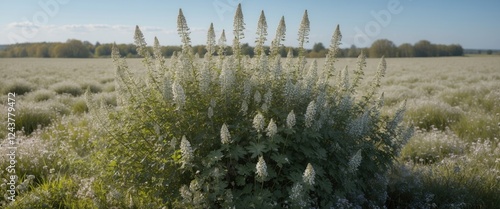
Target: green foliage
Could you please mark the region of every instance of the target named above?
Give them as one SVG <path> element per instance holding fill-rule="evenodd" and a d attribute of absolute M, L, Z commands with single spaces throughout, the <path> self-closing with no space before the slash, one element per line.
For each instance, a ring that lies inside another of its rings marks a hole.
<path fill-rule="evenodd" d="M 386 65 L 383 58 L 369 91 L 358 100 L 355 96 L 358 83 L 363 77 L 363 64 L 354 72 L 355 78 L 350 79 L 347 68 L 339 73 L 335 71 L 334 63 L 341 36 L 337 26 L 329 52 L 329 65 L 319 72 L 315 61 L 308 67 L 303 52 L 298 59 L 289 57 L 284 65 L 276 54 L 269 56 L 262 54 L 251 59 L 242 55 L 239 39 L 243 37 L 243 16 L 239 5 L 235 18 L 235 38 L 233 45 L 234 56 L 206 57 L 202 60 L 195 59 L 190 48 L 186 21 L 180 10 L 177 26 L 183 43 L 183 51 L 172 58 L 170 66 L 164 64 L 159 44 L 155 43 L 152 56 L 148 50 L 142 34 L 137 27 L 135 37 L 138 51 L 144 58 L 143 62 L 147 70 L 142 78 L 133 75 L 115 47 L 112 54 L 116 66 L 117 98 L 118 108 L 113 110 L 101 105 L 87 94 L 89 108 L 105 134 L 99 142 L 95 156 L 103 173 L 102 179 L 114 187 L 128 188 L 128 191 L 118 190 L 119 194 L 142 193 L 162 200 L 163 204 L 177 208 L 252 207 L 258 208 L 307 207 L 327 208 L 336 205 L 340 200 L 360 206 L 382 206 L 385 202 L 386 174 L 398 152 L 411 134 L 410 130 L 400 125 L 404 111 L 404 106 L 397 110 L 394 117 L 381 116 L 380 112 L 383 102 L 374 96 L 384 74 Z M 308 40 L 309 23 L 306 12 L 299 32 L 301 45 Z M 225 38 L 223 34 L 218 46 L 225 47 Z M 364 56 L 360 56 L 360 63 L 364 63 Z"/>
<path fill-rule="evenodd" d="M 442 102 L 419 102 L 418 105 L 415 105 L 415 108 L 408 108 L 406 120 L 413 123 L 416 126 L 422 129 L 429 130 L 436 128 L 440 130 L 444 130 L 459 121 L 463 118 L 463 112 L 461 109 L 454 107 Z"/>
<path fill-rule="evenodd" d="M 23 130 L 25 134 L 30 134 L 34 131 L 41 127 L 44 127 L 50 124 L 54 116 L 52 112 L 45 109 L 27 106 L 20 106 L 16 111 L 17 113 L 15 119 L 15 126 L 17 130 Z"/>

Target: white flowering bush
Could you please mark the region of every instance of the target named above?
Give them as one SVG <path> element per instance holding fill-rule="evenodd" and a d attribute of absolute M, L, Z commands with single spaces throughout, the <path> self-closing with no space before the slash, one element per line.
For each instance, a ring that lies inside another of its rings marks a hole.
<path fill-rule="evenodd" d="M 410 130 L 400 125 L 404 110 L 404 104 L 392 117 L 380 115 L 383 99 L 376 94 L 386 68 L 385 59 L 381 60 L 369 92 L 358 92 L 357 88 L 361 82 L 366 64 L 364 54 L 360 55 L 352 79 L 347 67 L 339 71 L 334 65 L 339 48 L 341 35 L 338 25 L 333 35 L 328 54 L 321 71 L 314 59 L 310 65 L 305 58 L 303 46 L 309 35 L 309 18 L 306 10 L 299 31 L 300 56 L 294 57 L 290 52 L 285 61 L 280 58 L 278 51 L 285 36 L 286 28 L 284 18 L 280 21 L 268 55 L 264 50 L 263 45 L 267 39 L 267 25 L 263 11 L 258 22 L 255 57 L 242 56 L 240 47 L 245 27 L 241 6 L 237 8 L 234 24 L 232 49 L 234 56 L 224 56 L 227 44 L 224 30 L 217 43 L 213 25 L 208 30 L 206 48 L 208 52 L 201 59 L 192 54 L 187 23 L 180 9 L 177 24 L 182 43 L 182 52 L 175 54 L 168 65 L 161 54 L 159 41 L 155 37 L 152 55 L 138 26 L 135 33 L 135 42 L 146 69 L 142 75 L 133 75 L 115 47 L 112 52 L 116 67 L 117 109 L 102 107 L 91 96 L 87 96 L 90 110 L 96 117 L 106 135 L 98 145 L 102 150 L 95 155 L 103 168 L 101 176 L 122 193 L 124 207 L 131 207 L 139 196 L 153 197 L 162 204 L 179 208 L 250 208 L 327 208 L 342 204 L 364 206 L 383 206 L 386 199 L 386 174 L 395 157 L 411 134 Z"/>

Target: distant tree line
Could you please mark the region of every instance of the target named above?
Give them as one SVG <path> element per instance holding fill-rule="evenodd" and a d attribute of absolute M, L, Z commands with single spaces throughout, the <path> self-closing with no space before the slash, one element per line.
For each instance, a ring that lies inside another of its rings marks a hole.
<path fill-rule="evenodd" d="M 5 46 L 0 52 L 0 57 L 25 57 L 56 58 L 79 58 L 110 57 L 112 44 L 101 44 L 97 42 L 93 44 L 87 41 L 83 41 L 71 39 L 63 43 L 26 43 L 10 45 Z M 385 39 L 378 39 L 370 47 L 364 48 L 358 48 L 354 45 L 340 50 L 338 57 L 357 57 L 363 50 L 367 56 L 376 58 L 381 56 L 390 57 L 427 57 L 450 56 L 464 56 L 464 49 L 458 44 L 445 45 L 441 44 L 433 44 L 426 40 L 419 41 L 413 45 L 406 43 L 396 46 L 392 41 Z M 306 51 L 306 57 L 313 58 L 320 58 L 325 57 L 327 50 L 325 46 L 321 43 L 315 43 L 312 48 Z M 127 57 L 138 57 L 135 44 L 118 44 L 117 46 L 122 56 Z M 170 57 L 174 52 L 182 50 L 181 46 L 164 46 L 160 49 L 165 57 Z M 299 52 L 298 48 L 282 46 L 278 53 L 285 58 L 290 50 L 296 57 Z M 254 48 L 247 43 L 241 45 L 242 54 L 254 57 Z M 197 54 L 201 56 L 207 52 L 204 45 L 196 45 L 192 47 L 193 53 Z M 232 55 L 231 47 L 228 46 L 225 51 L 226 55 Z M 270 50 L 268 46 L 263 46 L 267 54 Z"/>

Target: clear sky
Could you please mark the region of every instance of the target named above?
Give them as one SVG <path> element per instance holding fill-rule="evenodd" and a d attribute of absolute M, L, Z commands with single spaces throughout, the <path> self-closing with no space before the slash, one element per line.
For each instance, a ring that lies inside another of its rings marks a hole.
<path fill-rule="evenodd" d="M 105 43 L 133 43 L 133 28 L 138 24 L 145 35 L 147 43 L 152 43 L 153 37 L 157 35 L 162 45 L 180 45 L 180 39 L 176 32 L 176 21 L 179 8 L 182 9 L 191 30 L 192 45 L 205 44 L 207 28 L 213 23 L 218 37 L 225 28 L 229 44 L 232 39 L 232 25 L 234 13 L 238 3 L 242 4 L 244 19 L 246 26 L 244 43 L 254 44 L 256 27 L 260 11 L 264 10 L 268 25 L 268 45 L 274 36 L 276 28 L 281 16 L 285 16 L 287 31 L 285 45 L 297 46 L 297 32 L 304 10 L 308 10 L 311 28 L 309 44 L 305 47 L 310 47 L 317 42 L 321 42 L 327 47 L 335 27 L 339 23 L 343 36 L 342 47 L 350 47 L 352 43 L 359 47 L 367 47 L 375 40 L 384 38 L 392 41 L 397 45 L 404 43 L 415 43 L 424 39 L 437 44 L 460 44 L 465 48 L 488 49 L 500 49 L 500 0 L 439 0 L 319 0 L 313 1 L 299 0 L 164 0 L 132 0 L 128 1 L 120 0 L 0 0 L 0 44 L 10 44 L 18 42 L 63 42 L 69 39 L 75 39 Z"/>

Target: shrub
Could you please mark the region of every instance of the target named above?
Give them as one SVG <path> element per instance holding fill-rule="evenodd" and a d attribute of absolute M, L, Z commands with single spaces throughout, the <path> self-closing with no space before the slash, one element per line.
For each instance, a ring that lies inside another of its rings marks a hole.
<path fill-rule="evenodd" d="M 45 89 L 41 89 L 33 92 L 29 94 L 29 98 L 30 97 L 32 101 L 36 102 L 40 102 L 52 99 L 55 95 L 56 93 L 53 91 Z"/>
<path fill-rule="evenodd" d="M 15 126 L 17 130 L 23 129 L 25 134 L 30 134 L 34 131 L 42 127 L 44 127 L 50 124 L 52 119 L 55 114 L 50 111 L 46 109 L 35 107 L 31 105 L 20 106 L 17 110 L 16 109 L 17 113 L 15 119 Z"/>
<path fill-rule="evenodd" d="M 413 123 L 416 126 L 422 129 L 429 130 L 436 128 L 440 130 L 445 130 L 446 128 L 459 121 L 463 118 L 463 112 L 460 108 L 451 106 L 443 102 L 427 101 L 422 102 L 418 101 L 412 107 L 408 108 L 406 120 Z"/>
<path fill-rule="evenodd" d="M 54 86 L 50 87 L 58 94 L 69 94 L 73 96 L 78 96 L 84 93 L 84 92 L 80 86 L 79 85 L 72 82 L 66 81 L 52 85 Z"/>
<path fill-rule="evenodd" d="M 6 93 L 13 92 L 17 94 L 15 95 L 21 95 L 25 94 L 34 90 L 35 88 L 32 84 L 27 82 L 28 81 L 20 80 L 15 80 L 15 81 L 8 83 L 7 84 L 2 90 L 3 94 L 8 94 Z"/>
<path fill-rule="evenodd" d="M 102 91 L 101 85 L 99 83 L 95 82 L 86 82 L 82 84 L 81 83 L 81 87 L 82 89 L 86 89 L 90 90 L 90 92 L 94 93 L 98 93 Z"/>
<path fill-rule="evenodd" d="M 363 53 L 358 57 L 358 65 L 351 80 L 347 68 L 337 71 L 334 65 L 339 48 L 341 36 L 338 25 L 334 33 L 323 71 L 319 72 L 316 60 L 306 66 L 304 45 L 309 33 L 309 18 L 306 10 L 299 31 L 299 58 L 293 58 L 291 54 L 283 64 L 277 52 L 285 35 L 285 23 L 282 17 L 268 56 L 263 50 L 257 50 L 253 59 L 241 55 L 240 44 L 244 29 L 243 15 L 238 5 L 234 23 L 233 56 L 224 56 L 225 32 L 219 37 L 219 57 L 212 56 L 216 49 L 213 25 L 208 29 L 207 52 L 200 62 L 191 53 L 188 25 L 180 9 L 178 19 L 178 31 L 183 43 L 183 51 L 172 58 L 170 66 L 166 66 L 156 37 L 151 55 L 138 26 L 135 32 L 135 43 L 147 69 L 146 78 L 136 79 L 128 69 L 125 60 L 119 59 L 119 53 L 115 46 L 112 55 L 117 71 L 117 110 L 108 110 L 107 118 L 98 117 L 104 112 L 88 95 L 88 105 L 106 134 L 96 155 L 105 173 L 102 178 L 118 187 L 130 189 L 117 191 L 124 196 L 134 193 L 145 193 L 162 201 L 166 205 L 178 208 L 254 207 L 259 208 L 305 207 L 328 208 L 338 204 L 354 204 L 360 206 L 382 206 L 386 200 L 386 174 L 394 158 L 411 134 L 411 130 L 400 126 L 405 107 L 400 108 L 393 117 L 382 117 L 379 111 L 383 104 L 376 91 L 385 72 L 386 64 L 382 57 L 370 90 L 359 99 L 355 99 L 366 63 Z M 263 11 L 258 26 L 257 49 L 262 49 L 267 36 L 267 25 Z"/>

